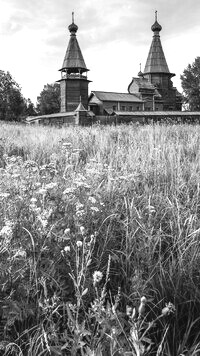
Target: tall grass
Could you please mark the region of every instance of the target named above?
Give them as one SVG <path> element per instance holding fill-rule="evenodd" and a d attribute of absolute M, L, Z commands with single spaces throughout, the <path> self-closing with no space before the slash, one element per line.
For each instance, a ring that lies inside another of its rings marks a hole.
<path fill-rule="evenodd" d="M 1 243 L 0 252 L 2 257 L 0 282 L 1 288 L 2 317 L 4 348 L 16 344 L 13 353 L 20 347 L 24 355 L 65 354 L 75 329 L 69 327 L 69 319 L 77 315 L 81 318 L 88 313 L 94 300 L 104 306 L 108 301 L 112 304 L 120 288 L 119 312 L 124 314 L 127 304 L 134 308 L 139 303 L 142 296 L 146 296 L 148 321 L 153 321 L 168 302 L 172 302 L 176 309 L 175 315 L 165 320 L 158 318 L 155 331 L 150 333 L 151 339 L 154 343 L 148 353 L 154 355 L 198 355 L 200 342 L 200 322 L 199 318 L 200 302 L 200 249 L 199 245 L 200 223 L 199 183 L 200 169 L 200 127 L 184 125 L 177 126 L 165 125 L 72 128 L 27 127 L 0 123 L 1 160 L 0 194 L 1 198 L 0 215 Z M 93 290 L 92 274 L 100 270 L 104 276 L 100 290 L 105 285 L 105 294 L 100 301 L 100 291 Z M 89 354 L 96 344 L 96 355 L 102 355 L 97 342 L 93 342 L 97 335 L 93 329 L 93 337 L 83 336 Z M 132 346 L 131 351 L 134 356 L 133 343 L 124 328 L 126 349 L 128 342 Z M 91 333 L 94 316 L 86 320 Z M 70 309 L 66 303 L 78 304 L 78 310 Z M 61 343 L 62 336 L 68 330 L 68 341 Z M 109 278 L 105 279 L 109 262 Z M 78 242 L 83 250 L 79 251 Z M 68 346 L 60 351 L 64 344 Z"/>

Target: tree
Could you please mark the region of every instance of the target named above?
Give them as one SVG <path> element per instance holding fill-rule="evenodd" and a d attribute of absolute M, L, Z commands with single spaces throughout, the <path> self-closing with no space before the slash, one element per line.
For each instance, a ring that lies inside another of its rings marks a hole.
<path fill-rule="evenodd" d="M 29 97 L 26 101 L 26 108 L 25 112 L 26 116 L 33 116 L 37 115 L 36 109 L 35 109 L 34 105 L 30 99 Z"/>
<path fill-rule="evenodd" d="M 190 110 L 196 111 L 199 110 L 200 112 L 200 57 L 197 57 L 193 63 L 188 65 L 186 69 L 183 71 L 183 75 L 181 75 L 181 79 L 182 87 L 184 92 L 185 100 L 186 104 L 188 104 Z"/>
<path fill-rule="evenodd" d="M 23 118 L 26 107 L 26 102 L 21 93 L 21 89 L 18 83 L 14 80 L 9 72 L 0 71 L 0 120 L 13 121 L 19 121 Z"/>
<path fill-rule="evenodd" d="M 40 115 L 56 113 L 60 111 L 60 84 L 58 83 L 54 83 L 52 84 L 48 84 L 44 86 L 44 88 L 37 99 L 37 111 Z"/>

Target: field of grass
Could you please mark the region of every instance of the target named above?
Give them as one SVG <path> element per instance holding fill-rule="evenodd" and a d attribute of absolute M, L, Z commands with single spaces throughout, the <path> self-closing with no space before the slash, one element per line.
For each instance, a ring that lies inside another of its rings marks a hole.
<path fill-rule="evenodd" d="M 31 127 L 1 123 L 0 128 L 0 355 L 40 356 L 47 355 L 115 356 L 120 355 L 191 356 L 200 355 L 200 127 L 185 125 L 160 125 L 76 128 Z"/>

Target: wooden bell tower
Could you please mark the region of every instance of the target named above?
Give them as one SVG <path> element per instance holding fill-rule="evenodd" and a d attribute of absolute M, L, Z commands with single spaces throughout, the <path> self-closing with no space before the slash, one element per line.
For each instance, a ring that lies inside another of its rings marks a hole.
<path fill-rule="evenodd" d="M 80 102 L 80 98 L 81 96 L 81 101 L 86 110 L 88 107 L 88 85 L 90 81 L 87 78 L 87 73 L 89 70 L 86 66 L 83 56 L 76 37 L 76 33 L 79 27 L 74 23 L 74 13 L 72 13 L 72 24 L 68 27 L 70 34 L 70 38 L 67 49 L 64 59 L 62 67 L 60 70 L 61 72 L 60 88 L 61 94 L 61 112 L 70 112 L 75 111 L 78 106 Z"/>

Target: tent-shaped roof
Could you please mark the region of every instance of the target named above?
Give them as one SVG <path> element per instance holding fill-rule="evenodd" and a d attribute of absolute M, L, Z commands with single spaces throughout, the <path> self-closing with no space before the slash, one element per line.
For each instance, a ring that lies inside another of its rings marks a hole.
<path fill-rule="evenodd" d="M 62 67 L 60 70 L 68 70 L 68 72 L 75 73 L 79 72 L 80 69 L 81 73 L 88 71 L 79 45 L 76 37 L 76 33 L 78 29 L 78 26 L 74 24 L 74 21 L 68 28 L 71 34 L 66 53 L 64 59 Z"/>
<path fill-rule="evenodd" d="M 161 25 L 157 22 L 157 12 L 155 22 L 152 26 L 151 28 L 154 34 L 150 49 L 148 55 L 144 71 L 144 74 L 151 73 L 165 73 L 170 74 L 173 76 L 170 72 L 166 61 L 161 42 L 159 33 L 162 29 Z"/>

